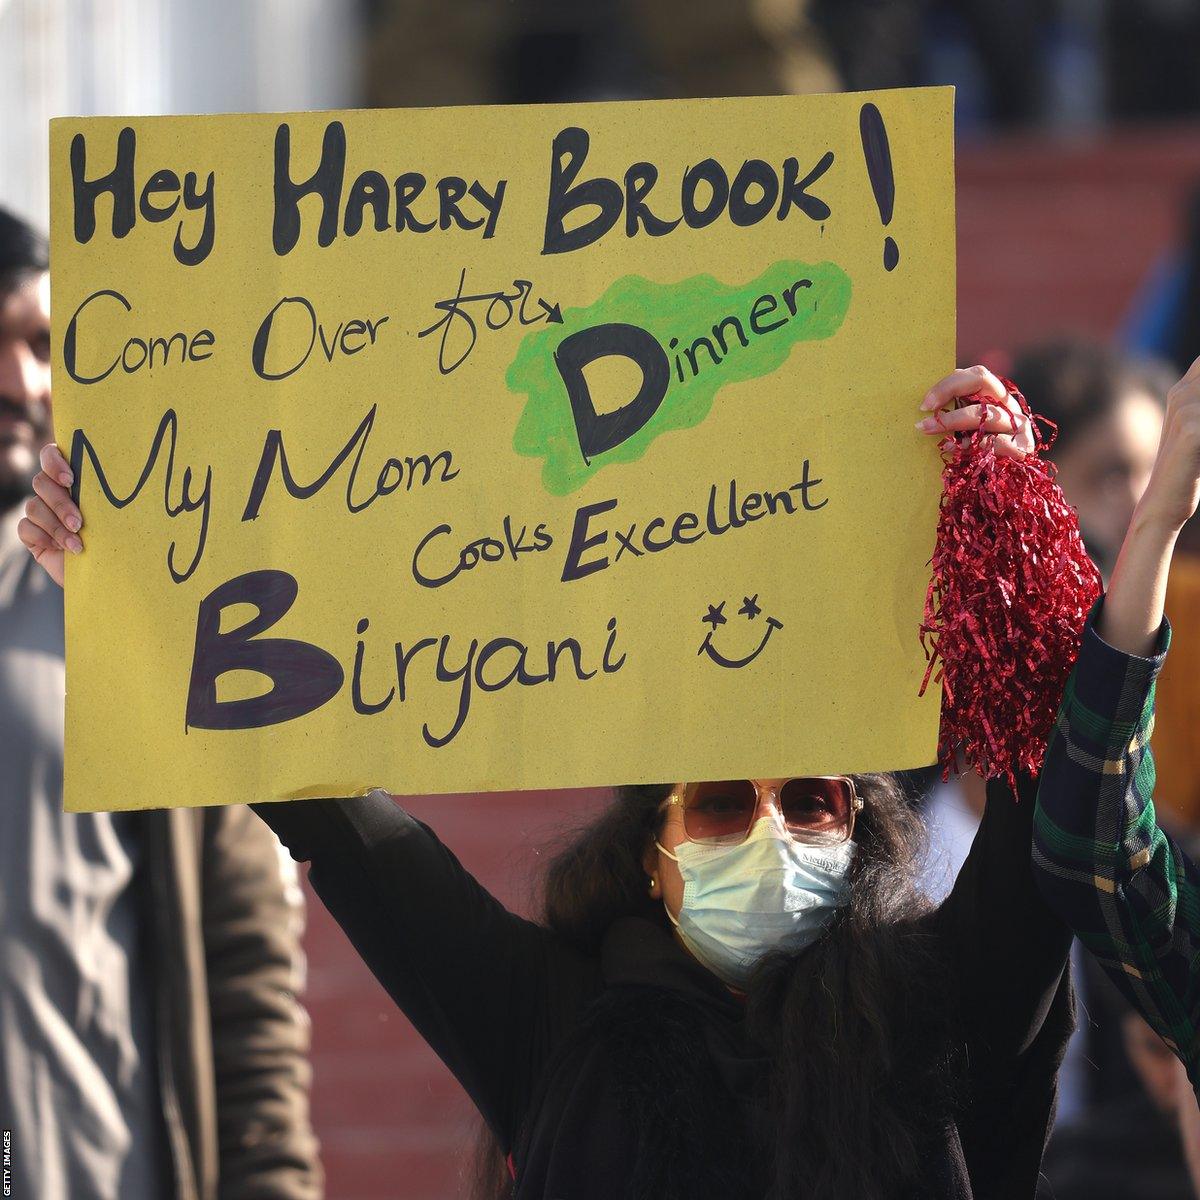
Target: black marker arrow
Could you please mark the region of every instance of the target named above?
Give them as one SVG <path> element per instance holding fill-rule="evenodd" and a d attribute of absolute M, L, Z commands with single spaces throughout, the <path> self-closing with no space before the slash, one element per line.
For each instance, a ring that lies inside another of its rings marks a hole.
<path fill-rule="evenodd" d="M 559 304 L 555 302 L 552 306 L 543 299 L 539 298 L 538 305 L 546 312 L 546 323 L 563 323 Z"/>

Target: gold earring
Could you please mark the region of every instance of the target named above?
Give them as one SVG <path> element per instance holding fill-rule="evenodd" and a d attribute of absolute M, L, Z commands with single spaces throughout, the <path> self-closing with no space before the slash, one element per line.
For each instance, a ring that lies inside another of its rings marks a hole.
<path fill-rule="evenodd" d="M 649 889 L 652 894 L 657 884 L 657 880 L 655 876 L 650 876 L 649 881 Z"/>

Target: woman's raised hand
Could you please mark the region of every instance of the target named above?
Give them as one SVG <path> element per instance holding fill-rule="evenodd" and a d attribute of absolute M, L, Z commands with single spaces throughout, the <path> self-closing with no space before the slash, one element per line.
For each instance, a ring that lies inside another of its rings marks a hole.
<path fill-rule="evenodd" d="M 1001 457 L 1023 458 L 1035 448 L 1032 422 L 998 377 L 980 365 L 955 370 L 934 384 L 919 407 L 929 415 L 917 421 L 918 431 L 941 438 L 943 449 L 953 448 L 955 434 L 971 432 L 981 427 L 992 437 L 995 454 Z M 958 402 L 981 393 L 989 402 L 985 405 L 977 401 L 957 408 Z"/>
<path fill-rule="evenodd" d="M 1195 512 L 1200 501 L 1200 357 L 1168 392 L 1168 402 L 1156 462 L 1146 491 L 1139 503 L 1135 520 L 1160 523 L 1164 530 L 1174 535 Z"/>
<path fill-rule="evenodd" d="M 43 448 L 40 455 L 41 471 L 34 477 L 33 486 L 35 496 L 26 503 L 24 518 L 18 524 L 18 536 L 36 560 L 59 585 L 63 585 L 65 552 L 79 553 L 83 547 L 79 534 L 82 524 L 82 514 L 70 498 L 69 489 L 73 481 L 71 469 L 56 445 L 50 444 Z"/>

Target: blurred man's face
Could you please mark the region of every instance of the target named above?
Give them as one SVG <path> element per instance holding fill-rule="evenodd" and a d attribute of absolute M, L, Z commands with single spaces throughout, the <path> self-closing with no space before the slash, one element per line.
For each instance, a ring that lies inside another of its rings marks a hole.
<path fill-rule="evenodd" d="M 1094 421 L 1075 436 L 1062 454 L 1054 456 L 1058 466 L 1058 480 L 1069 503 L 1076 507 L 1087 548 L 1105 574 L 1111 571 L 1138 501 L 1148 485 L 1157 452 L 1163 418 L 1163 407 L 1145 392 L 1130 392 L 1105 416 Z"/>
<path fill-rule="evenodd" d="M 19 279 L 16 284 L 0 291 L 0 513 L 11 508 L 29 494 L 42 446 L 52 439 L 50 393 L 49 275 L 42 273 Z"/>

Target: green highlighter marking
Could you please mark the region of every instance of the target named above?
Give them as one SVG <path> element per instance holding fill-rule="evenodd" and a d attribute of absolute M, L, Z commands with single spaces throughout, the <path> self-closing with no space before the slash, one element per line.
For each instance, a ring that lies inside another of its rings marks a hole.
<path fill-rule="evenodd" d="M 698 275 L 670 285 L 631 275 L 614 282 L 605 294 L 589 306 L 562 310 L 562 324 L 547 324 L 525 338 L 505 376 L 508 389 L 528 396 L 514 433 L 513 448 L 518 454 L 545 459 L 541 477 L 547 493 L 563 496 L 574 491 L 605 466 L 639 461 L 659 434 L 696 427 L 706 418 L 722 385 L 763 377 L 783 365 L 796 342 L 829 339 L 840 327 L 850 306 L 851 278 L 836 264 L 780 261 L 743 286 L 724 285 L 711 275 Z M 621 353 L 641 366 L 645 396 L 620 398 L 629 411 L 621 417 L 597 414 L 578 364 Z M 574 381 L 574 404 L 567 381 Z"/>

